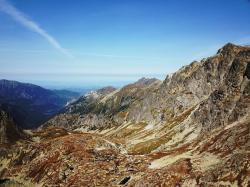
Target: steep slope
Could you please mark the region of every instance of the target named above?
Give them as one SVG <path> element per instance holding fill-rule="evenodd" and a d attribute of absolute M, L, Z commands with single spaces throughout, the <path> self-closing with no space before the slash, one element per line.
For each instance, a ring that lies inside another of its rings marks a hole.
<path fill-rule="evenodd" d="M 36 141 L 30 142 L 21 146 L 13 145 L 12 149 L 4 150 L 13 156 L 10 160 L 7 156 L 0 156 L 0 160 L 3 165 L 0 165 L 0 185 L 3 184 L 7 186 L 10 184 L 18 184 L 20 186 L 89 186 L 116 186 L 129 176 L 131 172 L 134 173 L 145 170 L 147 166 L 147 161 L 141 156 L 133 156 L 122 153 L 122 148 L 97 135 L 82 133 L 69 133 L 63 129 L 51 128 L 33 133 Z"/>
<path fill-rule="evenodd" d="M 17 127 L 14 122 L 12 118 L 4 111 L 0 108 L 0 145 L 7 144 L 11 144 L 17 142 L 17 141 L 25 138 L 26 136 L 22 131 L 22 130 Z"/>
<path fill-rule="evenodd" d="M 123 122 L 129 120 L 130 116 L 128 110 L 133 109 L 132 106 L 142 101 L 145 96 L 154 91 L 158 88 L 162 81 L 155 79 L 147 79 L 143 78 L 132 84 L 126 86 L 120 89 L 116 90 L 108 88 L 109 91 L 104 92 L 102 91 L 108 89 L 106 88 L 91 93 L 81 98 L 67 107 L 65 113 L 58 116 L 46 123 L 44 126 L 57 126 L 66 127 L 68 123 L 68 129 L 81 128 L 85 128 L 88 130 L 105 129 L 120 125 Z M 57 122 L 62 121 L 62 124 Z"/>
<path fill-rule="evenodd" d="M 249 156 L 250 144 L 249 131 L 250 123 L 240 123 L 236 126 L 223 129 L 197 139 L 191 143 L 183 146 L 166 151 L 160 151 L 149 154 L 141 155 L 128 154 L 121 144 L 112 140 L 112 139 L 91 133 L 86 133 L 68 132 L 64 129 L 54 128 L 50 128 L 33 133 L 33 141 L 19 145 L 13 145 L 12 148 L 4 149 L 7 154 L 0 156 L 1 165 L 0 170 L 0 182 L 3 184 L 16 184 L 26 186 L 137 186 L 141 187 L 148 186 L 240 186 L 249 186 L 250 182 L 250 167 Z"/>
<path fill-rule="evenodd" d="M 25 128 L 33 128 L 38 126 L 65 106 L 65 104 L 72 99 L 64 96 L 66 95 L 59 94 L 47 89 L 31 84 L 22 83 L 14 81 L 0 80 L 0 103 L 5 110 L 9 112 L 20 127 Z"/>
<path fill-rule="evenodd" d="M 78 99 L 81 95 L 79 92 L 77 92 L 66 90 L 62 89 L 64 90 L 52 90 L 54 93 L 64 100 L 64 103 L 69 104 L 69 103 L 74 101 Z"/>

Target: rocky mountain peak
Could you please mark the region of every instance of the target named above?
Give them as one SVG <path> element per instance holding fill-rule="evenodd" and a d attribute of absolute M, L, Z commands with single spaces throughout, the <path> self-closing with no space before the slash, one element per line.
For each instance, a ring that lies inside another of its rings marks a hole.
<path fill-rule="evenodd" d="M 111 86 L 108 86 L 106 87 L 101 88 L 96 91 L 97 93 L 102 95 L 106 95 L 116 90 L 117 89 Z"/>
<path fill-rule="evenodd" d="M 241 52 L 244 51 L 248 50 L 250 47 L 250 46 L 244 46 L 236 45 L 232 43 L 227 43 L 227 44 L 222 47 L 222 48 L 218 50 L 217 54 L 221 54 L 225 55 L 226 54 L 236 54 L 241 51 Z"/>
<path fill-rule="evenodd" d="M 155 78 L 146 78 L 144 77 L 140 79 L 134 83 L 135 85 L 146 86 L 152 84 L 154 82 L 159 81 L 161 81 Z"/>

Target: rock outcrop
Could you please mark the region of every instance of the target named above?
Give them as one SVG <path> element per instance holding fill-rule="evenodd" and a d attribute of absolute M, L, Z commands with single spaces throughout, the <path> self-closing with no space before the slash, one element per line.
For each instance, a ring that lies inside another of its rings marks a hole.
<path fill-rule="evenodd" d="M 18 128 L 13 120 L 5 111 L 0 108 L 0 145 L 5 144 L 12 144 L 17 142 L 17 141 L 22 139 L 25 138 L 25 135 L 20 128 Z"/>

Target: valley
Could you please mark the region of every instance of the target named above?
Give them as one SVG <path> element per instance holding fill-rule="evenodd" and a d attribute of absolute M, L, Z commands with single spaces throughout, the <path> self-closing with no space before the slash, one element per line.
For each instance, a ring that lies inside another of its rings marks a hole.
<path fill-rule="evenodd" d="M 7 80 L 3 79 L 4 80 L 0 80 L 0 107 L 6 111 L 11 114 L 14 120 L 18 126 L 24 129 L 36 128 L 63 109 L 65 105 L 66 105 L 80 97 L 81 94 L 76 92 L 65 90 L 52 90 L 46 89 L 36 85 L 14 81 Z"/>

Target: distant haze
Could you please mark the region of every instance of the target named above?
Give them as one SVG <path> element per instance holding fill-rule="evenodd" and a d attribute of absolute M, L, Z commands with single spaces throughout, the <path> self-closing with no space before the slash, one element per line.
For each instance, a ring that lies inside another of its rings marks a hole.
<path fill-rule="evenodd" d="M 22 82 L 26 82 L 35 84 L 51 89 L 68 89 L 78 91 L 76 90 L 95 89 L 107 86 L 113 86 L 118 88 L 130 83 L 132 83 L 143 77 L 150 78 L 157 78 L 161 80 L 165 79 L 165 75 L 142 75 L 144 74 L 138 75 L 87 75 L 74 75 L 69 74 L 65 75 L 50 75 L 52 74 L 46 75 L 11 75 L 11 76 L 7 74 L 8 75 L 3 75 L 0 77 L 5 79 L 12 80 L 17 80 Z"/>

